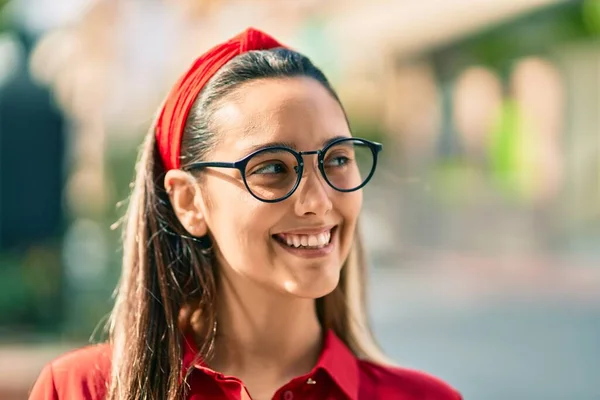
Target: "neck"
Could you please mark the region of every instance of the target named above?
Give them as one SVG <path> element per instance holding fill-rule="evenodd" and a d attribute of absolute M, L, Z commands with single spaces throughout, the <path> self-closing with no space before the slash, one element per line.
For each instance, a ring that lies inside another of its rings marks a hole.
<path fill-rule="evenodd" d="M 212 368 L 228 375 L 243 376 L 258 370 L 276 380 L 285 380 L 308 373 L 316 364 L 322 345 L 322 330 L 317 317 L 314 300 L 297 298 L 289 295 L 275 293 L 248 281 L 236 285 L 225 277 L 221 282 L 217 319 L 218 323 L 215 345 L 215 355 L 211 362 Z"/>

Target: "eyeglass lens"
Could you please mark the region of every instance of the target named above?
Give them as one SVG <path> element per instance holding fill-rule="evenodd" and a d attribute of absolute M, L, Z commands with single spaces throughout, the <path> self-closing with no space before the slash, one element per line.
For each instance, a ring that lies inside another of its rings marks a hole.
<path fill-rule="evenodd" d="M 298 167 L 298 160 L 292 151 L 281 149 L 266 149 L 255 154 L 246 164 L 245 175 L 246 183 L 250 191 L 258 198 L 269 201 L 274 201 L 288 196 L 295 187 L 301 177 L 297 175 Z M 371 173 L 374 166 L 374 154 L 369 145 L 359 140 L 349 139 L 337 143 L 329 147 L 323 157 L 323 166 L 322 170 L 325 179 L 330 186 L 337 190 L 344 191 L 350 191 L 361 186 Z"/>

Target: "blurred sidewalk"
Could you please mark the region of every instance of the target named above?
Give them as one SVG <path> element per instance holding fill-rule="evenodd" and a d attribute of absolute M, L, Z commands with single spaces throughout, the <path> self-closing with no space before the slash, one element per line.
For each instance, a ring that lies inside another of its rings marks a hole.
<path fill-rule="evenodd" d="M 465 399 L 505 400 L 600 400 L 600 281 L 597 270 L 544 273 L 543 278 L 533 273 L 521 280 L 498 274 L 475 273 L 467 269 L 463 271 L 447 266 L 438 270 L 422 271 L 379 268 L 373 272 L 371 283 L 371 306 L 376 335 L 385 351 L 401 365 L 424 370 L 446 380 L 462 392 Z"/>
<path fill-rule="evenodd" d="M 77 346 L 73 345 L 54 343 L 40 345 L 8 344 L 0 344 L 0 399 L 5 400 L 20 400 L 27 399 L 28 393 L 45 364 L 51 360 Z"/>

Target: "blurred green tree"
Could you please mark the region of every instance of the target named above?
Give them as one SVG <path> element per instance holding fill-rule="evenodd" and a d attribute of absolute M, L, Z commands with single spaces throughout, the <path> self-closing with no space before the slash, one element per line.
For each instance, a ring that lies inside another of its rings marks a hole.
<path fill-rule="evenodd" d="M 8 19 L 6 11 L 6 5 L 8 4 L 9 0 L 0 0 L 0 32 L 2 32 L 6 30 L 8 26 Z"/>

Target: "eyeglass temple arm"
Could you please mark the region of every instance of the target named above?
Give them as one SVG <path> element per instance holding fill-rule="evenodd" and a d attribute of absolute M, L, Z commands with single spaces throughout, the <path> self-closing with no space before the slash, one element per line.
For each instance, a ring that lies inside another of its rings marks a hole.
<path fill-rule="evenodd" d="M 197 169 L 209 167 L 226 168 L 235 168 L 239 169 L 239 166 L 237 162 L 232 163 L 230 162 L 199 162 L 191 164 L 188 168 L 189 169 Z"/>

